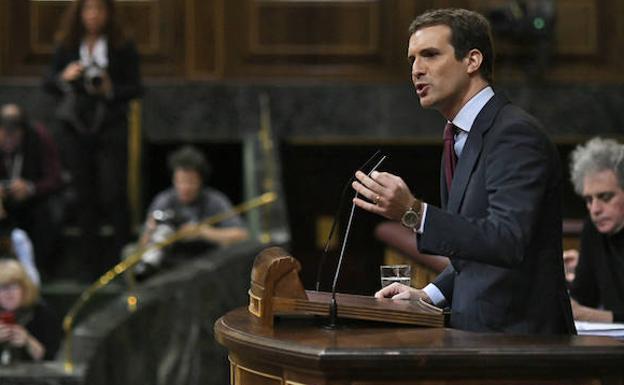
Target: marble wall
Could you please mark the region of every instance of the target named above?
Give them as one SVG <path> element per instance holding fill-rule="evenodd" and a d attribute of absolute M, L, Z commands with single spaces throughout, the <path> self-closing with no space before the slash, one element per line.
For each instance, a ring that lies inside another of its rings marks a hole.
<path fill-rule="evenodd" d="M 143 100 L 143 126 L 147 142 L 188 141 L 238 141 L 245 133 L 254 132 L 259 128 L 259 95 L 265 93 L 269 96 L 273 129 L 279 139 L 321 140 L 325 142 L 350 140 L 383 141 L 394 140 L 437 141 L 441 135 L 442 119 L 437 112 L 422 109 L 410 84 L 281 84 L 196 83 L 170 84 L 148 82 Z M 542 85 L 536 86 L 505 84 L 497 88 L 509 96 L 512 101 L 526 109 L 540 119 L 555 141 L 568 141 L 573 138 L 601 135 L 616 136 L 624 134 L 624 85 Z M 37 84 L 0 84 L 0 103 L 18 101 L 29 108 L 34 116 L 53 121 L 54 101 L 42 94 Z"/>

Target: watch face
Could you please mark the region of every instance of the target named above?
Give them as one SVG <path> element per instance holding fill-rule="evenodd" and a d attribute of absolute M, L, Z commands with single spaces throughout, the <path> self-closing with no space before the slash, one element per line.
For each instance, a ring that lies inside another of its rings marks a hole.
<path fill-rule="evenodd" d="M 411 228 L 415 228 L 418 224 L 419 218 L 418 219 L 418 214 L 414 211 L 410 209 L 410 210 L 406 211 L 401 219 L 402 224 L 407 227 Z"/>

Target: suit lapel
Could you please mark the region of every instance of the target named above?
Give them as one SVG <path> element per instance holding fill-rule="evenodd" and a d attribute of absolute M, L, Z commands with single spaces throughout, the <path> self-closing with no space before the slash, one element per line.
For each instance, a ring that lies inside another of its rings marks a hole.
<path fill-rule="evenodd" d="M 465 194 L 466 188 L 472 172 L 481 153 L 483 145 L 483 137 L 493 124 L 494 119 L 501 108 L 509 102 L 507 98 L 496 93 L 488 102 L 479 113 L 472 126 L 461 155 L 458 161 L 448 198 L 447 211 L 453 213 L 458 213 Z"/>

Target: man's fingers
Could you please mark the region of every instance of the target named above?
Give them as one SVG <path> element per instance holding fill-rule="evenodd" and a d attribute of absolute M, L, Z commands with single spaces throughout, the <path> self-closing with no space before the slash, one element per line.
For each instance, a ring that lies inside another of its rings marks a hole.
<path fill-rule="evenodd" d="M 353 198 L 353 203 L 358 207 L 367 211 L 377 214 L 382 215 L 383 211 L 383 209 L 379 206 L 369 202 L 363 200 L 359 198 Z"/>
<path fill-rule="evenodd" d="M 383 288 L 374 294 L 376 298 L 383 298 L 402 299 L 409 299 L 410 295 L 410 289 L 408 286 L 401 284 L 395 282 Z M 401 296 L 400 298 L 396 297 Z"/>
<path fill-rule="evenodd" d="M 400 284 L 399 284 L 395 282 L 385 287 L 384 287 L 376 293 L 375 292 L 375 297 L 380 298 L 384 298 L 391 297 L 400 292 Z"/>
<path fill-rule="evenodd" d="M 354 181 L 352 184 L 353 189 L 359 193 L 357 194 L 359 194 L 368 199 L 372 202 L 377 204 L 380 199 L 380 197 L 376 192 L 369 189 L 365 186 L 360 183 L 361 182 Z"/>
<path fill-rule="evenodd" d="M 392 297 L 393 300 L 407 300 L 411 298 L 411 293 L 408 291 L 404 291 L 397 294 Z"/>
<path fill-rule="evenodd" d="M 365 186 L 370 189 L 376 191 L 382 191 L 384 187 L 383 185 L 379 183 L 376 179 L 372 178 L 360 171 L 357 171 L 355 175 L 358 180 Z M 375 172 L 370 176 L 378 175 L 380 173 Z"/>

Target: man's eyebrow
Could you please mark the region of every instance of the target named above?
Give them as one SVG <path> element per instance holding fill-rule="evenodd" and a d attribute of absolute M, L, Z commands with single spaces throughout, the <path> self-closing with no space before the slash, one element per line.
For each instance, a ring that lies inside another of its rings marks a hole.
<path fill-rule="evenodd" d="M 427 47 L 421 49 L 414 53 L 409 53 L 407 57 L 408 60 L 412 60 L 418 55 L 429 55 L 439 53 L 441 50 L 439 48 L 433 47 Z"/>
<path fill-rule="evenodd" d="M 586 199 L 588 198 L 592 198 L 596 197 L 598 198 L 610 195 L 615 195 L 615 191 L 611 191 L 609 190 L 607 191 L 603 191 L 597 192 L 593 194 L 583 194 L 582 197 Z"/>

